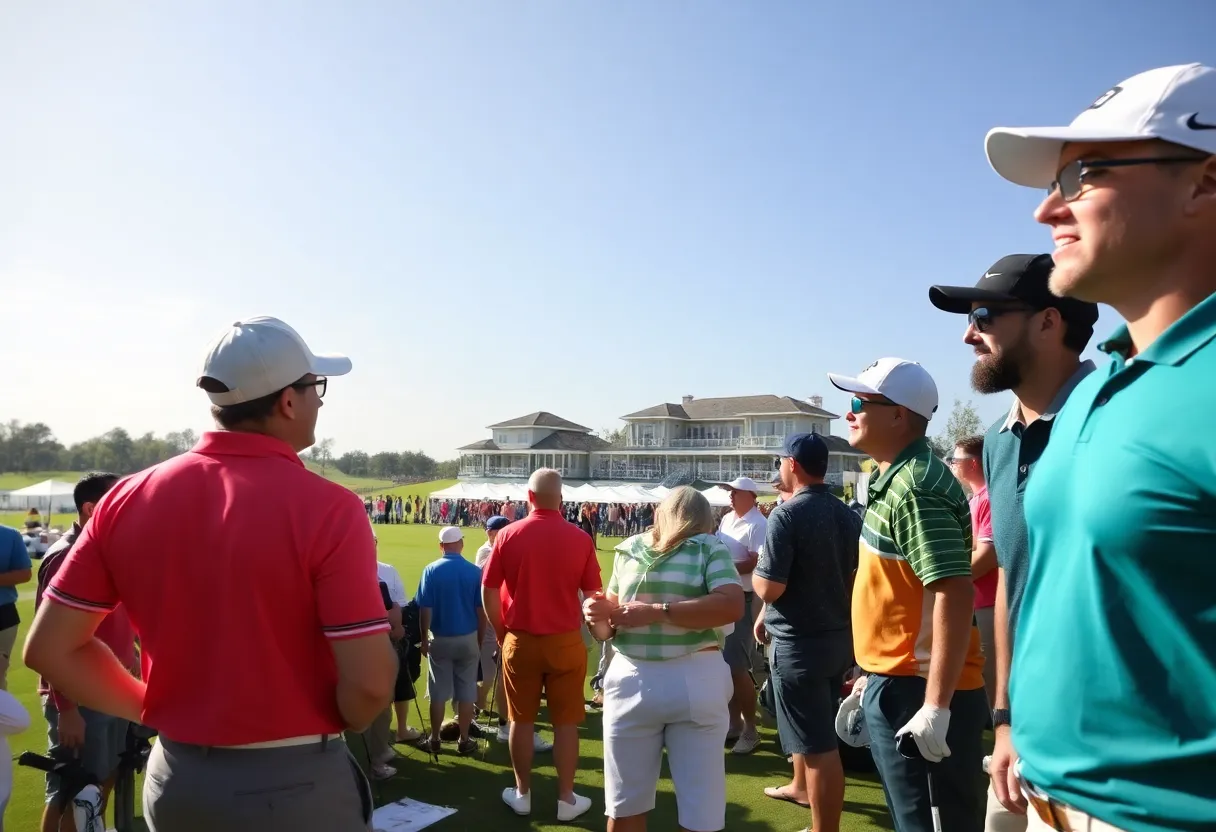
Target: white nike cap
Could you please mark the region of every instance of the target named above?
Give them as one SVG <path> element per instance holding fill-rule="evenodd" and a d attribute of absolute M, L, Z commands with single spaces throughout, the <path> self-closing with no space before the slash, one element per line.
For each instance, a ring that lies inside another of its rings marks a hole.
<path fill-rule="evenodd" d="M 462 531 L 457 527 L 453 526 L 443 527 L 439 533 L 439 540 L 441 544 L 452 544 L 461 541 L 463 537 Z"/>
<path fill-rule="evenodd" d="M 874 362 L 855 378 L 829 373 L 828 378 L 833 385 L 846 392 L 879 395 L 920 415 L 927 420 L 931 419 L 938 406 L 938 393 L 934 380 L 920 364 L 899 358 L 887 357 Z"/>
<path fill-rule="evenodd" d="M 733 490 L 757 493 L 759 488 L 755 481 L 751 478 L 747 477 L 740 477 L 728 483 L 721 484 L 721 487 L 727 490 Z"/>
<path fill-rule="evenodd" d="M 1150 70 L 1127 79 L 1101 95 L 1067 127 L 993 128 L 987 135 L 985 143 L 988 160 L 995 171 L 1010 182 L 1030 187 L 1047 188 L 1056 177 L 1061 149 L 1067 142 L 1111 142 L 1161 139 L 1210 154 L 1216 154 L 1216 69 L 1195 63 Z"/>
<path fill-rule="evenodd" d="M 319 376 L 337 376 L 349 373 L 352 366 L 350 359 L 339 354 L 315 355 L 293 328 L 277 318 L 258 316 L 234 323 L 221 334 L 205 354 L 199 382 L 204 378 L 214 379 L 228 388 L 226 392 L 207 393 L 211 401 L 216 406 L 228 406 L 257 399 L 284 389 L 310 373 Z"/>

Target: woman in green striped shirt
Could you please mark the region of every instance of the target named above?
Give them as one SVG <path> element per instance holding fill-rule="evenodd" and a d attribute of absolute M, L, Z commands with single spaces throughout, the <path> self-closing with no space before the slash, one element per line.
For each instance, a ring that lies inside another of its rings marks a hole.
<path fill-rule="evenodd" d="M 722 751 L 729 725 L 728 704 L 733 690 L 728 666 L 722 657 L 720 628 L 732 625 L 743 613 L 743 592 L 729 551 L 713 534 L 715 525 L 711 507 L 703 495 L 688 486 L 673 490 L 656 509 L 654 528 L 618 544 L 607 592 L 585 600 L 584 613 L 594 636 L 601 641 L 611 638 L 618 654 L 604 680 L 604 765 L 608 832 L 628 832 L 645 829 L 646 815 L 653 808 L 664 747 L 667 751 L 682 829 L 711 832 L 725 827 L 725 759 Z"/>

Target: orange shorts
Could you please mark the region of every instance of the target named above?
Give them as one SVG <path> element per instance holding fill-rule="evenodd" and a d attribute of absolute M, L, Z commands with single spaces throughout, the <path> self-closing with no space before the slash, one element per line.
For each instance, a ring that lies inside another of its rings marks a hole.
<path fill-rule="evenodd" d="M 542 688 L 546 695 L 551 724 L 557 725 L 578 725 L 585 720 L 584 689 L 587 665 L 587 653 L 580 629 L 566 633 L 539 636 L 509 631 L 503 644 L 502 670 L 509 717 L 511 721 L 528 724 L 535 723 L 539 711 Z"/>

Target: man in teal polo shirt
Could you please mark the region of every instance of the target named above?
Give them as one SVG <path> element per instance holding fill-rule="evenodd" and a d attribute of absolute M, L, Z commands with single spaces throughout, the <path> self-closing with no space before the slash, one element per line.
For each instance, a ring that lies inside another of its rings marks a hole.
<path fill-rule="evenodd" d="M 1033 807 L 1031 826 L 1147 831 L 1216 829 L 1216 522 L 1216 443 L 1212 428 L 1216 397 L 1216 69 L 1193 64 L 1153 70 L 1126 80 L 1100 97 L 1067 128 L 993 129 L 986 140 L 989 160 L 1000 175 L 1017 183 L 1049 190 L 1035 217 L 1051 228 L 1056 245 L 1051 287 L 1056 294 L 1111 305 L 1129 322 L 1102 345 L 1113 361 L 1081 382 L 1060 414 L 1024 499 L 1031 560 L 1012 664 L 1013 743 L 1021 755 L 1022 785 Z"/>
<path fill-rule="evenodd" d="M 974 287 L 931 286 L 929 299 L 940 310 L 969 316 L 963 339 L 977 354 L 970 378 L 974 389 L 984 395 L 1012 390 L 1015 398 L 1011 410 L 992 425 L 985 436 L 983 458 L 998 565 L 998 581 L 994 617 L 995 655 L 985 657 L 995 665 L 996 691 L 992 704 L 995 741 L 989 772 L 992 781 L 987 801 L 986 824 L 987 832 L 1021 832 L 1026 829 L 1025 802 L 1013 776 L 1016 757 L 1010 738 L 1011 713 L 1008 698 L 1009 671 L 1018 618 L 1029 569 L 1029 553 L 1023 507 L 1025 487 L 1047 445 L 1056 416 L 1078 383 L 1094 369 L 1094 363 L 1079 358 L 1091 338 L 1098 315 L 1097 305 L 1053 295 L 1048 287 L 1053 265 L 1050 255 L 1007 255 L 988 268 Z"/>

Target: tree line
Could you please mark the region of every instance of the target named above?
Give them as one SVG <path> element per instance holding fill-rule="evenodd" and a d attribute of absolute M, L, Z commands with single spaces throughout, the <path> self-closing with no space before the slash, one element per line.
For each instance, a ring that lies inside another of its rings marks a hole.
<path fill-rule="evenodd" d="M 41 422 L 29 423 L 11 420 L 0 424 L 0 472 L 29 473 L 41 471 L 77 471 L 104 470 L 123 475 L 133 473 L 187 451 L 197 443 L 198 437 L 193 430 L 174 431 L 160 437 L 150 432 L 134 438 L 125 428 L 117 427 L 103 434 L 66 446 L 57 439 L 49 426 Z M 335 459 L 332 452 L 334 440 L 323 439 L 303 456 L 324 470 L 331 466 L 346 475 L 398 481 L 421 481 L 440 478 L 455 478 L 458 466 L 457 460 L 438 462 L 421 451 L 367 453 L 362 451 L 348 451 Z"/>

